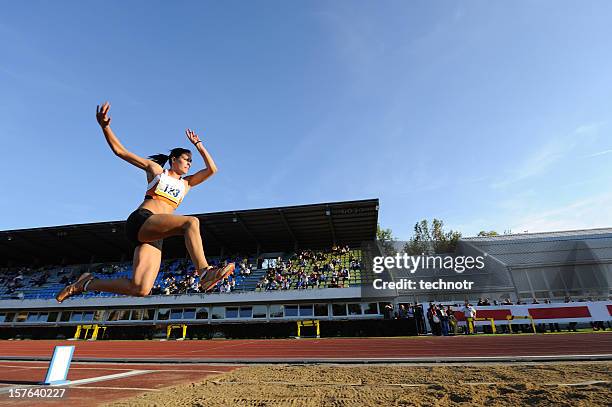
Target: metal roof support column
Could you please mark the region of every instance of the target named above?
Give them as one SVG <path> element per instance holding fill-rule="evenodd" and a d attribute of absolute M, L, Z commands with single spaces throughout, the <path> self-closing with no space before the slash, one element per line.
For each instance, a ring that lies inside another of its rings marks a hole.
<path fill-rule="evenodd" d="M 218 237 L 216 233 L 212 230 L 212 225 L 206 225 L 204 220 L 201 218 L 199 218 L 200 222 L 200 230 L 201 228 L 200 234 L 204 230 L 205 235 L 211 237 L 218 243 L 221 248 L 220 252 L 224 252 L 224 248 L 231 249 L 223 240 Z M 202 239 L 204 244 L 205 244 L 205 239 Z"/>
<path fill-rule="evenodd" d="M 291 227 L 290 226 L 282 209 L 279 209 L 278 211 L 281 218 L 283 222 L 294 242 L 294 249 L 296 252 L 299 245 L 298 246 L 298 241 Z"/>
<path fill-rule="evenodd" d="M 328 218 L 328 223 L 330 227 L 331 233 L 332 235 L 333 245 L 337 244 L 336 234 L 335 229 L 333 223 L 333 218 L 331 209 L 328 204 L 326 207 L 326 214 Z"/>
<path fill-rule="evenodd" d="M 233 212 L 233 216 L 242 227 L 243 229 L 252 240 L 254 240 L 258 247 L 258 252 L 261 245 L 259 241 L 248 228 L 244 222 L 239 215 L 235 212 Z"/>

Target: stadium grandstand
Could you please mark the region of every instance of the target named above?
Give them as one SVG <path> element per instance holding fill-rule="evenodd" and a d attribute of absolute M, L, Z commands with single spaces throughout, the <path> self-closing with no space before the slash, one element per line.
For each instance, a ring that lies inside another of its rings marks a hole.
<path fill-rule="evenodd" d="M 131 273 L 131 251 L 123 232 L 124 222 L 109 222 L 6 231 L 0 232 L 1 281 L 0 286 L 0 323 L 3 327 L 3 337 L 19 334 L 28 337 L 70 336 L 75 326 L 86 324 L 120 325 L 120 335 L 141 334 L 152 335 L 156 327 L 172 323 L 188 323 L 200 328 L 192 330 L 200 335 L 211 335 L 218 331 L 229 336 L 254 334 L 259 326 L 271 336 L 287 336 L 295 327 L 295 320 L 315 318 L 332 322 L 336 331 L 342 323 L 358 323 L 382 318 L 382 309 L 388 300 L 383 297 L 363 300 L 360 287 L 368 282 L 367 262 L 375 253 L 365 252 L 376 248 L 375 241 L 379 201 L 366 200 L 192 215 L 199 218 L 207 257 L 214 263 L 233 261 L 237 266 L 234 276 L 218 284 L 213 293 L 199 293 L 197 278 L 181 237 L 165 239 L 160 271 L 150 295 L 141 299 L 106 293 L 87 293 L 58 305 L 54 298 L 57 291 L 86 271 L 94 272 L 98 278 L 130 277 Z M 233 329 L 231 325 L 253 323 L 252 330 Z"/>
<path fill-rule="evenodd" d="M 108 222 L 5 231 L 0 235 L 0 337 L 52 338 L 73 336 L 76 327 L 88 324 L 105 326 L 107 338 L 150 338 L 164 333 L 170 324 L 189 325 L 189 335 L 195 337 L 283 337 L 296 335 L 296 322 L 317 320 L 323 336 L 345 335 L 349 336 L 391 334 L 384 324 L 386 319 L 397 318 L 401 303 L 426 310 L 430 301 L 459 306 L 466 301 L 486 306 L 546 302 L 591 301 L 608 300 L 611 292 L 612 229 L 463 238 L 453 256 L 484 256 L 485 268 L 458 273 L 447 269 L 418 270 L 406 276 L 428 281 L 474 281 L 473 290 L 374 290 L 371 283 L 382 275 L 373 273 L 372 260 L 383 253 L 376 240 L 379 200 L 351 201 L 202 214 L 198 214 L 207 257 L 214 263 L 236 262 L 235 274 L 218 284 L 213 293 L 199 293 L 198 279 L 181 237 L 166 239 L 160 271 L 150 295 L 142 298 L 90 292 L 58 304 L 53 297 L 60 289 L 87 270 L 101 278 L 129 277 L 131 273 L 131 250 L 123 232 L 124 222 Z M 404 276 L 405 270 L 390 269 L 386 277 L 396 280 Z M 578 322 L 591 321 L 581 317 Z"/>

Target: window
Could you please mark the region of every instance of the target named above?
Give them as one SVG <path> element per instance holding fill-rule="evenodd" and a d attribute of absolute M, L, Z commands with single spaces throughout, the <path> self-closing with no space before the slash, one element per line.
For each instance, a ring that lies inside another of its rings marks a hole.
<path fill-rule="evenodd" d="M 313 305 L 311 304 L 309 305 L 300 305 L 299 308 L 299 312 L 300 316 L 310 317 L 313 316 Z"/>
<path fill-rule="evenodd" d="M 70 316 L 71 312 L 69 311 L 62 311 L 60 315 L 60 322 L 67 322 L 70 320 Z"/>
<path fill-rule="evenodd" d="M 240 307 L 239 313 L 239 317 L 242 318 L 251 318 L 252 316 L 252 307 L 248 306 L 250 307 Z"/>
<path fill-rule="evenodd" d="M 153 320 L 155 315 L 155 309 L 145 309 L 143 313 L 143 320 Z"/>
<path fill-rule="evenodd" d="M 160 320 L 168 320 L 170 315 L 170 310 L 165 308 L 160 308 L 158 311 L 158 315 L 157 319 Z"/>
<path fill-rule="evenodd" d="M 134 309 L 131 313 L 130 320 L 140 320 L 142 319 L 143 311 L 144 310 Z"/>
<path fill-rule="evenodd" d="M 225 312 L 225 317 L 229 319 L 230 318 L 237 318 L 238 316 L 238 307 L 226 307 Z"/>
<path fill-rule="evenodd" d="M 282 318 L 284 315 L 284 306 L 282 305 L 271 305 L 270 308 L 270 317 L 273 318 Z"/>
<path fill-rule="evenodd" d="M 104 320 L 105 312 L 104 310 L 96 310 L 94 314 L 94 320 L 97 321 L 102 321 Z"/>
<path fill-rule="evenodd" d="M 118 320 L 128 320 L 130 315 L 130 310 L 118 310 Z"/>
<path fill-rule="evenodd" d="M 34 312 L 30 312 L 32 313 L 28 313 L 27 317 L 26 322 L 38 322 L 38 313 Z"/>
<path fill-rule="evenodd" d="M 80 322 L 82 319 L 83 313 L 79 311 L 73 311 L 70 320 L 72 322 Z"/>
<path fill-rule="evenodd" d="M 346 304 L 332 304 L 332 312 L 333 316 L 346 316 L 347 314 L 346 308 Z"/>
<path fill-rule="evenodd" d="M 283 308 L 285 308 L 285 316 L 288 317 L 297 317 L 298 315 L 298 306 L 296 305 L 287 305 Z"/>
<path fill-rule="evenodd" d="M 225 316 L 224 311 L 225 311 L 223 307 L 212 307 L 211 315 L 212 319 L 224 319 Z"/>
<path fill-rule="evenodd" d="M 348 311 L 349 315 L 361 315 L 361 305 L 357 303 L 358 304 L 348 304 Z"/>
<path fill-rule="evenodd" d="M 195 317 L 195 308 L 186 308 L 185 310 L 184 308 L 183 319 L 194 319 Z"/>
<path fill-rule="evenodd" d="M 207 307 L 201 307 L 203 308 L 198 308 L 196 314 L 196 319 L 203 320 L 208 319 L 209 316 L 208 309 Z"/>
<path fill-rule="evenodd" d="M 326 304 L 314 304 L 314 315 L 317 316 L 328 316 L 328 305 Z"/>
<path fill-rule="evenodd" d="M 94 312 L 92 311 L 86 311 L 84 312 L 83 313 L 83 321 L 92 321 L 93 319 Z"/>
<path fill-rule="evenodd" d="M 5 321 L 6 314 L 2 313 L 0 313 L 0 323 L 2 322 L 6 322 Z"/>
<path fill-rule="evenodd" d="M 368 304 L 363 304 L 363 308 L 364 314 L 370 315 L 374 315 L 378 314 L 378 304 L 376 303 L 366 303 Z"/>
<path fill-rule="evenodd" d="M 170 319 L 175 320 L 184 318 L 183 317 L 183 309 L 181 308 L 173 308 L 175 309 L 171 309 L 170 315 Z"/>
<path fill-rule="evenodd" d="M 252 317 L 255 318 L 266 318 L 267 316 L 267 310 L 265 305 L 256 305 L 252 307 Z"/>

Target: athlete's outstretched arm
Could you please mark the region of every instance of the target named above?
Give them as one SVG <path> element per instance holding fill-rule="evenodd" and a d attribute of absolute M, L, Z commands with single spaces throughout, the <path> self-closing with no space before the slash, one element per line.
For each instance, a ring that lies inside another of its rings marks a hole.
<path fill-rule="evenodd" d="M 201 170 L 190 176 L 184 178 L 188 183 L 190 187 L 196 186 L 197 185 L 204 181 L 217 172 L 217 168 L 212 158 L 203 145 L 201 141 L 197 135 L 191 130 L 187 128 L 186 134 L 189 139 L 200 153 L 205 163 L 206 167 L 205 169 Z"/>
<path fill-rule="evenodd" d="M 133 165 L 153 174 L 161 173 L 163 170 L 159 165 L 151 160 L 143 158 L 130 152 L 123 146 L 110 127 L 111 117 L 107 115 L 111 105 L 106 101 L 101 108 L 98 104 L 97 108 L 96 117 L 99 124 L 102 129 L 107 142 L 114 154 Z"/>

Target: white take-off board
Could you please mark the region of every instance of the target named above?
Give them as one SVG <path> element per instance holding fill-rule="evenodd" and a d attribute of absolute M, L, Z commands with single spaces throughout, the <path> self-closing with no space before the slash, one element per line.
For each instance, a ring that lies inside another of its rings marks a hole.
<path fill-rule="evenodd" d="M 54 352 L 49 366 L 45 380 L 43 384 L 50 385 L 60 385 L 69 383 L 67 377 L 75 346 L 55 346 Z"/>

